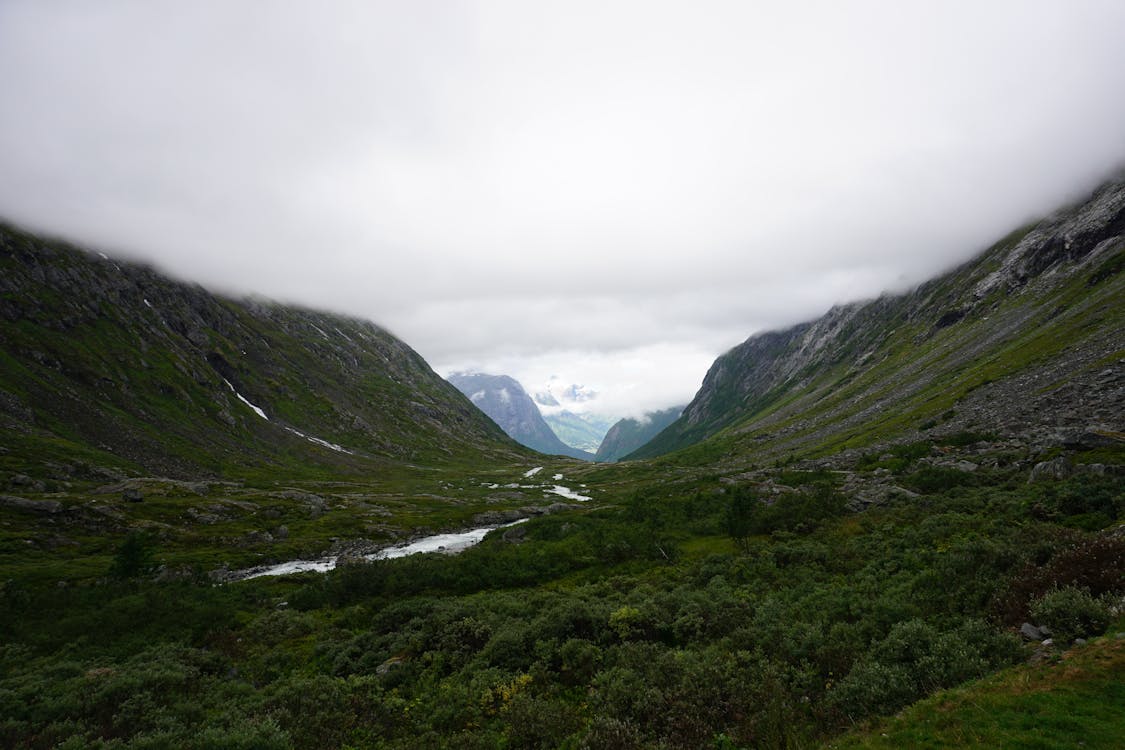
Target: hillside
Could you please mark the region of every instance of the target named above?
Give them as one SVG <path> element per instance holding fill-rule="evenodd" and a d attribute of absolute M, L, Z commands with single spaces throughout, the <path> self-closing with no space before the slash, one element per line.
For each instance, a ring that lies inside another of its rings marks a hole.
<path fill-rule="evenodd" d="M 1125 305 L 1125 279 L 1125 182 L 1103 187 L 1086 201 L 1009 235 L 976 259 L 905 294 L 835 307 L 817 320 L 780 331 L 760 333 L 718 358 L 680 419 L 629 458 L 653 457 L 708 441 L 694 453 L 700 460 L 742 455 L 763 458 L 832 453 L 844 449 L 960 431 L 975 431 L 1039 444 L 1059 441 L 1058 434 L 1120 433 L 1125 412 Z"/>
<path fill-rule="evenodd" d="M 595 460 L 599 462 L 614 462 L 622 457 L 639 449 L 651 440 L 679 417 L 684 407 L 679 406 L 647 414 L 643 420 L 629 418 L 621 419 L 610 428 L 597 450 Z"/>
<path fill-rule="evenodd" d="M 591 454 L 566 444 L 554 433 L 543 417 L 535 403 L 519 383 L 509 376 L 477 373 L 458 373 L 449 376 L 448 380 L 508 435 L 521 444 L 548 455 L 562 455 L 585 460 L 593 460 Z"/>
<path fill-rule="evenodd" d="M 616 420 L 591 413 L 577 413 L 564 409 L 560 411 L 548 411 L 543 415 L 546 422 L 557 436 L 566 444 L 589 453 L 594 453 Z"/>
<path fill-rule="evenodd" d="M 234 300 L 164 277 L 153 270 L 0 226 L 0 429 L 4 463 L 26 474 L 141 473 L 194 479 L 282 471 L 290 477 L 305 473 L 340 475 L 368 474 L 382 466 L 486 459 L 512 460 L 524 453 L 403 342 L 369 322 L 257 300 Z"/>

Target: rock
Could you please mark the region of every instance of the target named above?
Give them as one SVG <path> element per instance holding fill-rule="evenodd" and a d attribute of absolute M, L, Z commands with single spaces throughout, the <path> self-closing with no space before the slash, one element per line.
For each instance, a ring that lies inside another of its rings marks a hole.
<path fill-rule="evenodd" d="M 1028 481 L 1031 482 L 1063 479 L 1069 476 L 1073 473 L 1073 466 L 1069 459 L 1064 456 L 1060 456 L 1051 460 L 1037 463 L 1033 468 Z"/>
<path fill-rule="evenodd" d="M 405 661 L 405 657 L 400 656 L 396 656 L 388 659 L 381 664 L 376 669 L 376 674 L 383 675 L 389 672 L 393 668 Z"/>
<path fill-rule="evenodd" d="M 1053 646 L 1054 642 L 1053 639 L 1048 638 L 1048 639 L 1043 640 L 1041 643 L 1042 646 Z"/>
<path fill-rule="evenodd" d="M 287 525 L 281 525 L 273 532 L 274 538 L 283 540 L 287 539 L 289 535 L 289 531 Z"/>
<path fill-rule="evenodd" d="M 46 492 L 47 487 L 43 481 L 34 479 L 24 474 L 17 474 L 12 476 L 9 481 L 12 486 L 24 488 L 28 491 L 38 493 Z"/>
<path fill-rule="evenodd" d="M 144 498 L 143 494 L 139 489 L 130 487 L 123 490 L 121 494 L 123 501 L 135 503 L 143 502 Z"/>
<path fill-rule="evenodd" d="M 978 470 L 979 466 L 975 463 L 965 460 L 960 460 L 954 464 L 953 468 L 966 472 L 974 472 Z"/>
<path fill-rule="evenodd" d="M 1060 437 L 1060 443 L 1066 448 L 1080 450 L 1087 450 L 1100 447 L 1106 447 L 1120 444 L 1125 441 L 1125 435 L 1112 429 L 1105 425 L 1089 425 L 1083 430 L 1066 433 Z"/>
<path fill-rule="evenodd" d="M 57 501 L 49 500 L 32 500 L 14 496 L 0 495 L 0 507 L 4 507 L 21 511 L 40 514 L 56 514 L 63 510 L 62 504 Z"/>
<path fill-rule="evenodd" d="M 502 536 L 503 541 L 512 544 L 520 544 L 526 541 L 526 527 L 523 525 L 518 525 L 505 530 Z"/>
<path fill-rule="evenodd" d="M 1041 630 L 1032 624 L 1025 622 L 1020 626 L 1020 633 L 1026 640 L 1033 641 L 1039 641 L 1043 640 L 1043 634 Z"/>
<path fill-rule="evenodd" d="M 1073 645 L 1076 646 L 1083 646 L 1087 644 L 1087 640 L 1083 638 L 1076 638 Z"/>

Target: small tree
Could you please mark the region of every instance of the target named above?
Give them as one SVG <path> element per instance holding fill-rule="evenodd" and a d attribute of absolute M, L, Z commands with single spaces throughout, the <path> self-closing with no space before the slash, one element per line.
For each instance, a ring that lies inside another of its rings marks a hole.
<path fill-rule="evenodd" d="M 110 571 L 111 576 L 124 579 L 136 577 L 150 572 L 155 568 L 151 540 L 148 535 L 142 532 L 131 532 L 117 549 Z"/>
<path fill-rule="evenodd" d="M 733 488 L 730 492 L 730 496 L 725 515 L 725 527 L 728 534 L 742 551 L 747 549 L 750 535 L 753 529 L 754 517 L 758 501 L 746 490 L 742 488 Z"/>

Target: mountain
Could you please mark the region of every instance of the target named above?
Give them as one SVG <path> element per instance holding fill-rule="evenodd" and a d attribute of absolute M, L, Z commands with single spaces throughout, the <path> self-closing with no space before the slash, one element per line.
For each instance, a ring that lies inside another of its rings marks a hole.
<path fill-rule="evenodd" d="M 642 447 L 677 419 L 683 411 L 684 406 L 679 406 L 646 414 L 642 420 L 630 418 L 621 419 L 610 428 L 596 452 L 595 461 L 602 462 L 614 462 L 622 457 L 635 451 Z"/>
<path fill-rule="evenodd" d="M 448 380 L 499 426 L 509 436 L 521 444 L 548 455 L 563 455 L 592 461 L 593 455 L 570 446 L 561 441 L 544 419 L 535 403 L 519 383 L 509 376 L 474 373 L 458 373 L 449 376 Z"/>
<path fill-rule="evenodd" d="M 0 459 L 12 466 L 42 464 L 112 468 L 174 477 L 276 472 L 369 473 L 389 463 L 417 462 L 432 465 L 451 461 L 519 457 L 523 452 L 403 342 L 370 322 L 258 300 L 233 300 L 165 277 L 147 267 L 115 260 L 0 224 Z"/>
<path fill-rule="evenodd" d="M 715 360 L 699 392 L 675 423 L 628 458 L 651 457 L 695 446 L 700 461 L 742 455 L 764 458 L 829 452 L 921 436 L 972 431 L 1047 443 L 1065 439 L 1120 441 L 1125 408 L 1125 278 L 1125 182 L 1105 185 L 1087 200 L 1010 234 L 977 258 L 905 294 L 835 307 L 821 318 L 780 331 L 759 333 Z"/>
<path fill-rule="evenodd" d="M 560 411 L 548 410 L 542 416 L 554 433 L 565 443 L 571 446 L 591 453 L 597 450 L 606 434 L 614 423 L 614 419 L 591 413 L 575 413 L 564 409 Z"/>

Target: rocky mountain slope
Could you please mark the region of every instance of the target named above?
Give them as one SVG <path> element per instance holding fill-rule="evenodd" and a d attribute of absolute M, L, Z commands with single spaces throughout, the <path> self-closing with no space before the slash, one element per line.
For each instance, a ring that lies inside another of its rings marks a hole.
<path fill-rule="evenodd" d="M 549 455 L 562 455 L 589 460 L 594 459 L 592 454 L 572 447 L 562 442 L 547 424 L 535 403 L 520 384 L 510 376 L 476 373 L 458 373 L 449 376 L 448 380 L 511 437 L 525 446 Z"/>
<path fill-rule="evenodd" d="M 595 455 L 595 460 L 599 462 L 613 462 L 637 450 L 643 446 L 678 418 L 684 409 L 683 405 L 647 414 L 643 420 L 629 418 L 621 419 L 611 427 L 605 436 Z"/>
<path fill-rule="evenodd" d="M 435 463 L 485 457 L 508 459 L 524 453 L 404 343 L 370 322 L 256 300 L 228 299 L 167 278 L 154 271 L 0 225 L 0 459 L 27 472 L 31 466 L 46 464 L 80 472 L 96 467 L 192 478 L 284 469 L 288 476 L 305 472 L 368 473 L 388 463 Z"/>
<path fill-rule="evenodd" d="M 1087 200 L 1010 235 L 974 260 L 905 294 L 835 307 L 817 320 L 784 330 L 757 334 L 717 359 L 680 419 L 629 458 L 651 457 L 693 446 L 701 461 L 742 455 L 760 458 L 826 454 L 850 448 L 960 431 L 973 431 L 1046 444 L 1069 440 L 1120 441 L 1125 424 L 1125 275 L 1125 181 L 1104 186 Z"/>

